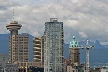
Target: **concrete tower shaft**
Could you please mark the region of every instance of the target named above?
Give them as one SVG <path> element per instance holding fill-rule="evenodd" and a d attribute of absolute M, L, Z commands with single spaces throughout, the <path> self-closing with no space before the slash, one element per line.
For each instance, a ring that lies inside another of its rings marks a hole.
<path fill-rule="evenodd" d="M 18 21 L 11 21 L 9 25 L 8 23 L 6 26 L 7 30 L 9 30 L 11 33 L 11 35 L 18 35 L 18 30 L 20 30 L 22 26 L 21 24 L 18 24 Z"/>

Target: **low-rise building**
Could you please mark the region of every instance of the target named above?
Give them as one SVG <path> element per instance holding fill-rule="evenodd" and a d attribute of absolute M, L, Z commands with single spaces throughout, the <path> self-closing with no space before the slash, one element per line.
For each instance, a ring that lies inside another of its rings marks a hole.
<path fill-rule="evenodd" d="M 64 63 L 65 67 L 64 68 L 65 72 L 84 72 L 84 68 L 85 70 L 84 66 L 85 68 L 84 64 L 81 64 L 77 66 L 74 64 L 68 59 L 64 59 Z"/>
<path fill-rule="evenodd" d="M 65 72 L 73 72 L 72 66 L 71 65 L 67 65 L 66 69 L 68 70 Z"/>
<path fill-rule="evenodd" d="M 6 63 L 6 67 L 4 68 L 4 72 L 19 72 L 18 65 L 16 64 Z"/>
<path fill-rule="evenodd" d="M 90 72 L 108 72 L 108 67 L 107 66 L 104 66 L 96 68 L 92 68 L 91 67 Z"/>
<path fill-rule="evenodd" d="M 43 68 L 42 62 L 19 62 L 18 64 L 19 72 L 26 72 L 30 70 L 32 69 L 30 68 Z"/>
<path fill-rule="evenodd" d="M 38 68 L 33 67 L 29 69 L 32 71 L 30 72 L 44 72 L 44 68 L 40 68 L 36 67 Z"/>
<path fill-rule="evenodd" d="M 67 72 L 67 65 L 71 64 L 70 63 L 70 60 L 68 59 L 64 59 L 64 71 Z"/>
<path fill-rule="evenodd" d="M 65 72 L 84 72 L 83 66 L 74 66 L 70 64 L 71 65 L 67 65 L 67 71 Z"/>
<path fill-rule="evenodd" d="M 4 54 L 0 54 L 0 67 L 5 67 L 6 65 L 7 62 L 8 64 L 8 55 Z"/>
<path fill-rule="evenodd" d="M 108 67 L 106 66 L 107 67 L 102 67 L 101 70 L 101 72 L 108 72 Z"/>
<path fill-rule="evenodd" d="M 25 68 L 28 67 L 26 68 L 33 67 L 37 67 L 42 68 L 43 67 L 42 62 L 19 62 L 18 64 L 19 68 Z"/>
<path fill-rule="evenodd" d="M 0 72 L 4 72 L 3 71 L 6 66 L 7 61 L 8 63 L 8 55 L 4 54 L 0 54 Z"/>

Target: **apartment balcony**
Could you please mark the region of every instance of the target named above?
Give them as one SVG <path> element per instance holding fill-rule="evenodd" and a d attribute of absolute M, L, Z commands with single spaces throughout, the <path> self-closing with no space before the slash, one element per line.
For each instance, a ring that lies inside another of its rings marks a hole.
<path fill-rule="evenodd" d="M 41 52 L 41 49 L 33 49 L 33 51 L 37 51 Z"/>
<path fill-rule="evenodd" d="M 36 58 L 35 55 L 33 59 L 37 59 L 40 60 L 42 59 Z"/>
<path fill-rule="evenodd" d="M 41 56 L 37 55 L 33 56 L 33 59 L 41 59 Z"/>
<path fill-rule="evenodd" d="M 39 47 L 34 47 L 34 49 L 42 49 Z"/>
<path fill-rule="evenodd" d="M 41 55 L 41 52 L 35 52 L 32 54 L 37 55 Z"/>
<path fill-rule="evenodd" d="M 36 55 L 34 56 L 40 57 L 42 55 Z"/>
<path fill-rule="evenodd" d="M 34 47 L 38 47 L 41 48 L 41 44 L 35 44 Z"/>

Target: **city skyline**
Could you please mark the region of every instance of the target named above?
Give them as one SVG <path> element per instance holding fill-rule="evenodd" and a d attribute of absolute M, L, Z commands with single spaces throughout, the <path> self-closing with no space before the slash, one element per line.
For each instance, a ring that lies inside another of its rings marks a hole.
<path fill-rule="evenodd" d="M 44 66 L 44 71 L 47 72 L 49 69 L 49 71 L 54 69 L 63 72 L 64 71 L 62 71 L 64 66 L 63 65 L 63 61 L 64 57 L 63 59 L 64 55 L 63 57 L 64 48 L 63 50 L 64 46 L 64 41 L 63 37 L 64 38 L 63 23 L 64 22 L 57 22 L 57 18 L 52 18 L 51 17 L 50 22 L 45 22 L 45 30 L 44 35 L 46 38 L 45 37 L 45 41 L 44 45 L 45 43 L 45 49 L 47 50 L 44 50 L 44 55 L 46 54 L 46 60 L 44 56 L 44 63 L 45 63 Z M 16 21 L 11 21 L 9 25 L 6 26 L 6 27 L 10 32 L 11 37 L 12 35 L 11 39 L 12 38 L 12 41 L 9 41 L 13 43 L 10 45 L 12 45 L 13 48 L 15 46 L 13 45 L 12 44 L 16 44 L 14 43 L 15 39 L 17 38 L 15 38 L 17 34 L 18 34 L 18 29 L 20 29 L 21 25 L 17 23 L 19 22 Z M 32 62 L 30 63 L 31 62 L 26 63 L 27 62 L 19 64 L 21 65 L 25 65 L 27 67 L 27 65 L 32 64 L 33 66 Z M 77 43 L 74 39 L 75 42 L 76 45 Z M 20 48 L 23 48 L 21 47 L 17 46 Z M 55 59 L 53 59 L 54 57 L 55 55 Z M 73 38 L 75 39 L 74 35 Z M 23 41 L 22 38 L 21 41 Z M 17 41 L 19 41 L 19 40 L 15 40 Z M 77 46 L 75 45 L 74 45 L 75 47 Z M 55 68 L 56 66 L 58 68 Z M 20 36 L 19 39 L 21 38 Z M 70 43 L 73 44 L 74 44 L 74 43 Z M 14 52 L 13 49 L 12 51 Z M 47 63 L 48 65 L 45 64 Z M 15 36 L 14 38 L 13 36 Z M 18 45 L 17 43 L 16 45 Z M 21 52 L 23 52 L 22 50 Z M 50 57 L 51 55 L 51 59 Z M 25 69 L 27 70 L 27 68 Z M 51 52 L 52 51 L 54 52 Z M 14 56 L 14 53 L 13 54 Z M 54 66 L 55 64 L 55 67 Z"/>
<path fill-rule="evenodd" d="M 40 35 L 43 35 L 44 29 L 44 22 L 49 21 L 49 18 L 57 18 L 64 23 L 64 33 L 65 43 L 69 43 L 73 35 L 74 35 L 77 37 L 77 41 L 88 39 L 92 40 L 93 41 L 97 40 L 97 39 L 102 42 L 108 42 L 107 38 L 108 32 L 107 26 L 108 20 L 108 16 L 107 18 L 108 13 L 107 8 L 108 7 L 107 5 L 108 1 L 106 0 L 100 0 L 98 1 L 94 0 L 90 1 L 84 0 L 62 0 L 56 1 L 50 0 L 52 1 L 42 0 L 44 1 L 40 0 L 40 1 L 38 0 L 34 2 L 34 0 L 29 1 L 29 0 L 25 1 L 27 2 L 21 1 L 19 0 L 18 2 L 15 0 L 15 2 L 12 2 L 12 0 L 0 0 L 0 16 L 1 14 L 0 20 L 0 24 L 2 27 L 0 30 L 0 34 L 4 33 L 8 33 L 10 32 L 5 29 L 5 25 L 9 23 L 12 18 L 12 12 L 14 8 L 15 10 L 15 20 L 17 20 L 21 25 L 22 23 L 22 29 L 18 32 L 21 33 L 23 32 L 28 33 L 36 37 Z M 41 31 L 40 29 L 41 27 Z M 28 4 L 29 3 L 31 4 Z M 35 4 L 36 3 L 38 4 Z"/>

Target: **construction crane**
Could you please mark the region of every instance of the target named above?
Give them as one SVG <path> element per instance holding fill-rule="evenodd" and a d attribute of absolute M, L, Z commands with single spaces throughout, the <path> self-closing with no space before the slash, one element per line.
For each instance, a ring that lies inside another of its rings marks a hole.
<path fill-rule="evenodd" d="M 87 45 L 83 47 L 83 46 L 79 48 L 86 49 L 86 63 L 85 68 L 85 72 L 89 72 L 89 49 L 94 48 L 94 46 L 90 46 L 89 44 L 89 40 L 87 40 L 86 44 Z"/>

